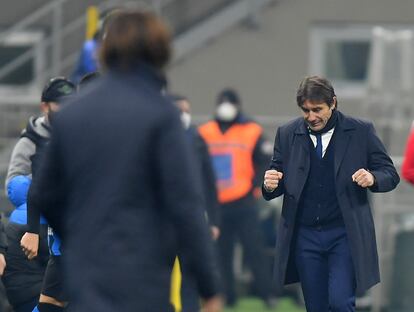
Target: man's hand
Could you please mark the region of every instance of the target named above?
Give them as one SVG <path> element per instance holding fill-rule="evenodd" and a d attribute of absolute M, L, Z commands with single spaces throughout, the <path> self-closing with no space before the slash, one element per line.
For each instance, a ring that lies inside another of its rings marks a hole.
<path fill-rule="evenodd" d="M 4 272 L 6 266 L 6 262 L 5 258 L 3 254 L 0 254 L 0 276 L 2 276 Z"/>
<path fill-rule="evenodd" d="M 373 186 L 375 182 L 375 178 L 372 173 L 364 169 L 358 169 L 352 176 L 352 180 L 360 186 L 364 188 L 365 188 Z"/>
<path fill-rule="evenodd" d="M 273 170 L 268 170 L 265 172 L 264 181 L 264 187 L 266 191 L 271 192 L 272 192 L 278 187 L 279 183 L 283 176 L 283 173 L 272 169 Z"/>
<path fill-rule="evenodd" d="M 37 256 L 38 255 L 39 241 L 39 236 L 38 234 L 26 232 L 23 236 L 20 242 L 23 251 L 28 258 L 30 260 Z"/>
<path fill-rule="evenodd" d="M 221 297 L 219 296 L 215 296 L 211 298 L 205 301 L 204 300 L 203 306 L 201 311 L 204 312 L 221 312 L 223 308 L 223 301 Z"/>
<path fill-rule="evenodd" d="M 216 226 L 210 226 L 210 229 L 212 237 L 213 240 L 216 241 L 220 235 L 220 229 Z"/>

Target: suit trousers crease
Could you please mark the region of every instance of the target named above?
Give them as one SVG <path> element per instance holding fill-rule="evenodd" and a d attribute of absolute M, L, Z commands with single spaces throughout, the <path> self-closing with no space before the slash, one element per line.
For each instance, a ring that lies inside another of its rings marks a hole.
<path fill-rule="evenodd" d="M 355 311 L 355 293 L 356 289 L 355 274 L 352 260 L 347 238 L 345 227 L 337 227 L 330 229 L 318 229 L 302 226 L 300 226 L 297 232 L 295 251 L 295 260 L 304 295 L 306 308 L 308 312 L 351 312 Z"/>

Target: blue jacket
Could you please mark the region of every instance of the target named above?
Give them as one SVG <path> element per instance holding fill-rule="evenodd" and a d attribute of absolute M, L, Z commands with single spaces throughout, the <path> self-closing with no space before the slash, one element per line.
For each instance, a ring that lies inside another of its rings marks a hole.
<path fill-rule="evenodd" d="M 94 72 L 98 70 L 98 66 L 97 53 L 99 47 L 99 43 L 96 39 L 86 40 L 83 46 L 78 62 L 77 66 L 72 76 L 72 82 L 78 83 L 83 76 L 91 72 Z"/>
<path fill-rule="evenodd" d="M 29 188 L 31 183 L 31 179 L 26 176 L 19 175 L 12 178 L 7 186 L 8 197 L 11 202 L 15 207 L 14 211 L 11 214 L 9 221 L 14 223 L 21 224 L 27 224 L 27 196 Z M 41 224 L 47 224 L 46 220 L 41 216 L 40 219 Z"/>
<path fill-rule="evenodd" d="M 39 229 L 39 248 L 38 255 L 35 259 L 29 260 L 23 252 L 20 245 L 20 241 L 23 235 L 27 230 L 27 207 L 26 203 L 28 191 L 31 184 L 31 179 L 27 176 L 19 175 L 10 179 L 7 185 L 8 196 L 12 204 L 16 207 L 11 215 L 5 231 L 7 237 L 8 245 L 6 256 L 7 265 L 2 280 L 6 289 L 8 298 L 10 302 L 13 306 L 17 306 L 39 297 L 42 286 L 43 278 L 49 255 L 47 243 L 47 226 L 44 218 L 40 218 L 40 222 L 43 224 Z"/>
<path fill-rule="evenodd" d="M 10 222 L 22 225 L 27 225 L 27 197 L 29 188 L 31 183 L 31 179 L 26 176 L 19 175 L 12 178 L 8 184 L 8 196 L 13 205 L 17 208 L 12 212 L 9 221 Z M 49 248 L 50 254 L 57 256 L 61 255 L 60 248 L 60 240 L 52 231 L 48 236 Z M 40 224 L 47 224 L 46 219 L 42 216 L 40 216 Z"/>

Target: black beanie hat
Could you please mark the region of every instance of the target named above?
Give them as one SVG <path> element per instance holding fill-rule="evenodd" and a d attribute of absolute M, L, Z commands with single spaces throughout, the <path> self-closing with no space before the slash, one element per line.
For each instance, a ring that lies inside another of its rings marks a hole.
<path fill-rule="evenodd" d="M 219 104 L 225 102 L 229 102 L 236 105 L 241 105 L 241 101 L 239 95 L 237 91 L 231 88 L 225 88 L 218 94 L 217 99 L 217 104 Z"/>
<path fill-rule="evenodd" d="M 43 102 L 55 102 L 59 103 L 62 99 L 74 94 L 76 91 L 75 85 L 64 77 L 56 77 L 51 79 L 50 79 L 44 88 L 42 93 L 41 100 Z"/>

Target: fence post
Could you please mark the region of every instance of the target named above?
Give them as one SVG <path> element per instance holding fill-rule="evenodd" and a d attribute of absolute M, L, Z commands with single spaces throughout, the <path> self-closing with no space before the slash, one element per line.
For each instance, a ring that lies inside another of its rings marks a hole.
<path fill-rule="evenodd" d="M 60 75 L 61 67 L 62 45 L 62 29 L 63 21 L 62 23 L 63 18 L 62 11 L 62 1 L 56 1 L 53 11 L 52 36 L 52 75 L 55 76 Z"/>

